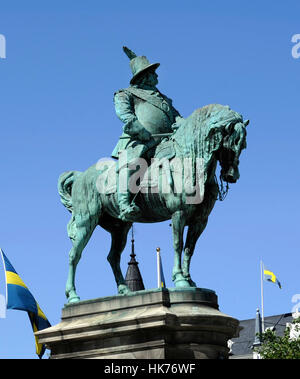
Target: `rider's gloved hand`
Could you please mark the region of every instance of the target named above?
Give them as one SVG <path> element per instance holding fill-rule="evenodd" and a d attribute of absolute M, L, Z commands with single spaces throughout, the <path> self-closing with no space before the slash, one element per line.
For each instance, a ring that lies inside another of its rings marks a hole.
<path fill-rule="evenodd" d="M 138 120 L 139 119 L 134 119 L 126 124 L 124 127 L 124 132 L 134 138 L 138 139 L 142 141 L 149 141 L 151 138 L 151 133 L 147 131 L 144 127 Z"/>
<path fill-rule="evenodd" d="M 150 140 L 151 138 L 151 133 L 144 128 L 142 129 L 141 130 L 138 135 L 138 139 L 142 141 L 146 141 L 145 142 Z"/>

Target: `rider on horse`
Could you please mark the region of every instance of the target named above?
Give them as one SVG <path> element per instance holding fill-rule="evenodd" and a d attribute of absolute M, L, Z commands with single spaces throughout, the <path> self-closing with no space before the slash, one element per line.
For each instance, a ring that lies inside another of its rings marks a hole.
<path fill-rule="evenodd" d="M 128 164 L 141 157 L 149 159 L 153 156 L 154 147 L 160 142 L 161 137 L 152 137 L 153 134 L 173 133 L 174 129 L 174 125 L 177 117 L 181 118 L 180 113 L 172 106 L 172 100 L 161 93 L 156 87 L 158 83 L 156 71 L 160 63 L 151 64 L 145 56 L 137 56 L 130 50 L 126 47 L 123 47 L 125 53 L 130 59 L 130 65 L 133 76 L 130 82 L 130 87 L 117 91 L 114 96 L 115 111 L 120 120 L 124 123 L 122 136 L 112 153 L 112 158 L 120 159 L 120 154 L 126 150 L 127 156 L 126 163 L 123 168 L 119 166 L 119 172 L 122 168 L 126 181 L 126 189 L 122 190 L 118 189 L 118 199 L 120 210 L 120 216 L 123 221 L 130 221 L 131 216 L 139 213 L 139 209 L 137 205 L 133 203 L 131 205 L 130 192 L 128 185 L 130 170 Z"/>

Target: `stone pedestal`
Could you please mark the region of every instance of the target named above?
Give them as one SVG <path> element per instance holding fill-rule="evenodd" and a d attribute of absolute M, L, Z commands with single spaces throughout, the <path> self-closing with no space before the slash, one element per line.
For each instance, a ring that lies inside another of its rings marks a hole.
<path fill-rule="evenodd" d="M 51 359 L 76 358 L 131 359 L 178 359 L 227 358 L 228 354 L 227 341 L 238 335 L 238 320 L 222 313 L 218 310 L 217 297 L 214 291 L 197 288 L 192 289 L 163 289 L 139 291 L 126 296 L 115 296 L 95 299 L 67 305 L 62 309 L 62 319 L 60 323 L 52 327 L 36 333 L 41 343 L 45 344 L 51 350 Z"/>

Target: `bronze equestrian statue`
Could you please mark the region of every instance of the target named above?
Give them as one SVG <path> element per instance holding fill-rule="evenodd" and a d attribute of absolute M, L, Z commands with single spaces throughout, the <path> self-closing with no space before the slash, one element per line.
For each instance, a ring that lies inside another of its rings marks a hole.
<path fill-rule="evenodd" d="M 150 223 L 172 219 L 173 243 L 175 256 L 172 277 L 175 287 L 197 287 L 190 275 L 190 264 L 197 240 L 205 228 L 210 214 L 218 197 L 219 189 L 215 174 L 218 162 L 221 167 L 221 179 L 228 183 L 235 183 L 239 178 L 239 155 L 246 146 L 246 127 L 250 121 L 244 121 L 242 115 L 223 105 L 213 104 L 197 109 L 188 118 L 182 118 L 173 106 L 172 101 L 156 89 L 157 77 L 155 71 L 159 64 L 150 65 L 146 57 L 138 57 L 129 49 L 123 48 L 129 57 L 133 76 L 130 87 L 116 93 L 114 99 L 117 114 L 124 124 L 124 132 L 112 154 L 116 161 L 102 160 L 100 164 L 95 164 L 83 172 L 69 171 L 62 174 L 59 179 L 58 188 L 62 203 L 71 213 L 71 219 L 67 229 L 72 245 L 69 255 L 69 272 L 66 287 L 68 302 L 80 301 L 75 288 L 75 272 L 82 253 L 95 228 L 99 225 L 111 234 L 112 241 L 110 250 L 107 258 L 113 271 L 119 294 L 126 294 L 130 292 L 126 285 L 120 266 L 121 254 L 125 248 L 128 232 L 133 222 Z M 124 191 L 120 191 L 120 180 L 121 172 L 127 187 Z M 188 227 L 187 238 L 183 240 L 184 226 Z M 120 164 L 121 156 L 125 151 L 126 159 Z M 130 184 L 131 178 L 135 178 L 134 185 Z M 111 185 L 113 177 L 116 181 Z M 141 165 L 143 170 L 139 172 Z"/>

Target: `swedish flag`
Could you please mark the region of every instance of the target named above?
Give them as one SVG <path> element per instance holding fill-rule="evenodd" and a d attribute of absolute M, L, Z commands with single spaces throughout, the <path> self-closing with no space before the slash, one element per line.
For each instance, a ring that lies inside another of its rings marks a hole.
<path fill-rule="evenodd" d="M 164 275 L 162 263 L 161 256 L 159 256 L 160 262 L 160 272 L 161 286 L 162 288 L 166 288 L 165 278 Z"/>
<path fill-rule="evenodd" d="M 27 311 L 32 327 L 34 332 L 50 327 L 51 325 L 47 318 L 40 308 L 38 304 L 29 290 L 15 270 L 14 268 L 2 250 L 0 249 L 3 261 L 5 271 L 6 281 L 6 298 L 7 303 L 6 308 Z M 45 345 L 39 343 L 37 338 L 35 335 L 36 351 L 37 354 L 41 359 L 45 351 Z"/>
<path fill-rule="evenodd" d="M 156 248 L 157 256 L 157 272 L 158 284 L 158 288 L 165 288 L 166 286 L 163 270 L 161 257 L 160 252 L 160 248 L 158 247 Z"/>

